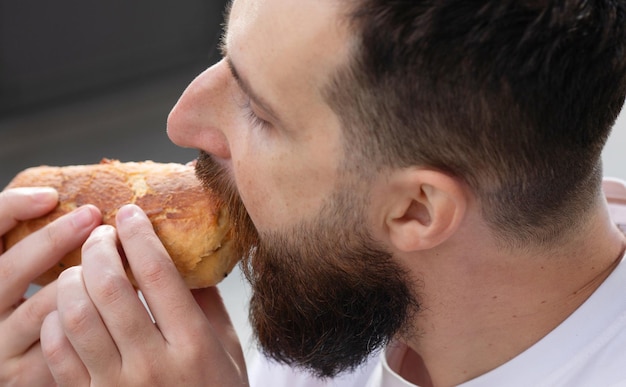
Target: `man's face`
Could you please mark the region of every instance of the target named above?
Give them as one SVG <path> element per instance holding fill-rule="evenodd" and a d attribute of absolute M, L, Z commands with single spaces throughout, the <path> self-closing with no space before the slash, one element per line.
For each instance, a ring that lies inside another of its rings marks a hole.
<path fill-rule="evenodd" d="M 324 99 L 322 91 L 337 68 L 347 57 L 348 32 L 340 16 L 339 2 L 312 0 L 239 0 L 234 2 L 228 23 L 225 59 L 203 73 L 189 86 L 172 112 L 168 122 L 168 132 L 174 143 L 203 150 L 196 166 L 198 175 L 205 184 L 222 191 L 238 221 L 239 240 L 250 255 L 243 265 L 252 286 L 251 321 L 261 345 L 268 355 L 284 362 L 309 369 L 319 375 L 329 376 L 356 366 L 406 326 L 417 305 L 404 272 L 369 233 L 368 187 L 344 167 L 344 148 L 339 120 Z"/>
<path fill-rule="evenodd" d="M 297 1 L 279 0 L 263 1 L 242 0 L 234 2 L 227 24 L 224 59 L 201 74 L 186 90 L 169 117 L 168 132 L 173 141 L 182 146 L 203 149 L 229 171 L 258 230 L 271 230 L 291 225 L 301 218 L 315 214 L 337 180 L 338 168 L 341 159 L 340 126 L 337 118 L 323 100 L 320 87 L 329 80 L 329 74 L 345 57 L 345 32 L 337 19 L 337 10 L 333 1 Z M 239 83 L 233 75 L 233 68 L 239 77 Z"/>

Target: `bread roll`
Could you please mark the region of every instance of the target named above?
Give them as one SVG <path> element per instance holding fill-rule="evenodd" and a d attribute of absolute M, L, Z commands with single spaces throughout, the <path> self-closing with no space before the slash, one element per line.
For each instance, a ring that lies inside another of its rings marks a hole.
<path fill-rule="evenodd" d="M 171 163 L 165 164 L 148 161 L 122 163 L 118 161 L 104 160 L 98 165 L 55 167 L 44 166 L 27 169 L 16 176 L 7 188 L 39 186 L 48 186 L 57 189 L 60 197 L 59 204 L 53 212 L 41 218 L 21 222 L 4 237 L 5 248 L 9 248 L 23 238 L 57 218 L 84 204 L 93 204 L 101 210 L 104 224 L 115 225 L 115 217 L 118 210 L 124 204 L 135 203 L 145 211 L 152 223 L 156 232 L 189 288 L 203 288 L 217 284 L 231 271 L 240 257 L 236 256 L 232 239 L 233 231 L 226 208 L 215 194 L 204 189 L 196 178 L 193 166 Z M 38 278 L 35 283 L 44 285 L 54 280 L 67 267 L 80 264 L 80 248 L 66 256 L 55 266 Z M 132 274 L 127 271 L 132 281 Z"/>

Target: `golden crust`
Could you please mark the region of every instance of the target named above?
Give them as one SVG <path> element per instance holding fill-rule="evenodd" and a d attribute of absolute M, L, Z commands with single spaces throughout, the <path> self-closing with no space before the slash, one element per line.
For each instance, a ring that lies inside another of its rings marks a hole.
<path fill-rule="evenodd" d="M 151 161 L 122 163 L 118 161 L 104 160 L 99 164 L 59 167 L 41 166 L 27 169 L 16 176 L 7 188 L 37 186 L 50 186 L 59 191 L 59 204 L 55 210 L 42 218 L 21 222 L 3 237 L 7 249 L 28 235 L 61 216 L 84 204 L 92 204 L 98 207 L 103 215 L 103 223 L 115 225 L 115 217 L 119 208 L 124 204 L 135 203 L 143 209 L 150 219 L 158 236 L 168 252 L 189 288 L 202 288 L 215 285 L 231 271 L 239 259 L 235 254 L 231 238 L 233 233 L 227 211 L 215 194 L 202 188 L 196 177 L 193 167 L 174 163 L 156 163 Z M 37 279 L 35 283 L 44 285 L 54 280 L 67 267 L 80 264 L 80 248 L 65 256 L 60 262 Z"/>

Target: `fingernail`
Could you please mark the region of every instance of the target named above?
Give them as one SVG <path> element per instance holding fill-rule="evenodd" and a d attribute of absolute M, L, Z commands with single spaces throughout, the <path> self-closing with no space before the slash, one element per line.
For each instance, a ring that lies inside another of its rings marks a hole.
<path fill-rule="evenodd" d="M 110 225 L 101 225 L 95 228 L 92 232 L 92 237 L 98 237 L 107 236 L 112 233 L 113 234 L 117 233 L 116 232 L 114 227 Z"/>
<path fill-rule="evenodd" d="M 82 207 L 75 211 L 72 217 L 72 222 L 76 228 L 84 228 L 91 225 L 93 222 L 93 216 L 91 210 L 87 207 Z"/>
<path fill-rule="evenodd" d="M 51 188 L 41 187 L 43 188 L 25 188 L 26 193 L 37 203 L 47 203 L 58 200 L 58 194 L 55 189 Z"/>
<path fill-rule="evenodd" d="M 132 218 L 136 217 L 141 216 L 141 212 L 140 208 L 135 205 L 126 205 L 122 207 L 121 207 L 117 215 L 117 222 L 120 223 L 125 222 Z"/>

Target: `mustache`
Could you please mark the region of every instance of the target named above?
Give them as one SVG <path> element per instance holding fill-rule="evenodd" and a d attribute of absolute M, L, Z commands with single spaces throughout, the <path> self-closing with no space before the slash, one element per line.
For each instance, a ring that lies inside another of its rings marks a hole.
<path fill-rule="evenodd" d="M 228 210 L 234 234 L 233 237 L 238 253 L 244 259 L 250 256 L 254 249 L 258 245 L 259 237 L 258 232 L 251 219 L 232 178 L 228 171 L 213 159 L 211 155 L 203 151 L 200 151 L 195 168 L 195 173 L 205 189 L 209 190 L 216 193 Z"/>

